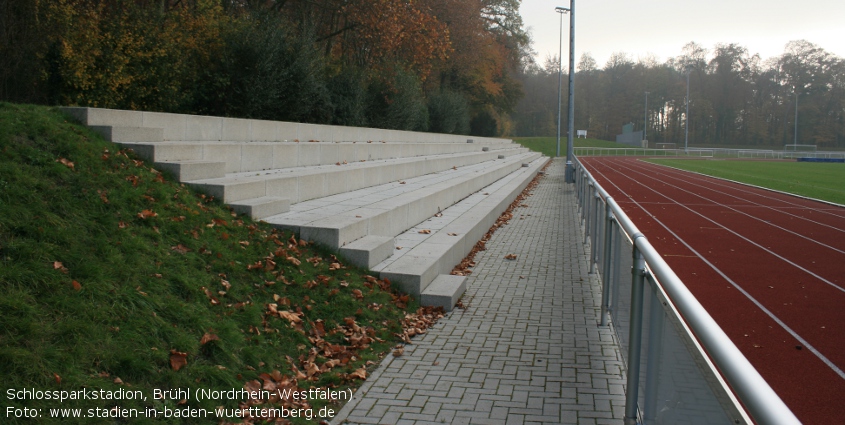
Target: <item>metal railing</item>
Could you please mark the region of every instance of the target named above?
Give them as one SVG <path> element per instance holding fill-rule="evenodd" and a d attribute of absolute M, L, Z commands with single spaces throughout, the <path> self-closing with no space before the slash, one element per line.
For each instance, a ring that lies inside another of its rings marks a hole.
<path fill-rule="evenodd" d="M 591 147 L 574 147 L 574 156 L 655 156 L 678 157 L 706 157 L 729 158 L 776 159 L 814 158 L 841 159 L 845 158 L 845 151 L 800 151 L 778 150 L 710 148 L 668 149 L 630 147 L 622 148 Z"/>
<path fill-rule="evenodd" d="M 721 423 L 796 424 L 800 422 L 712 318 L 614 200 L 575 157 L 576 188 L 585 232 L 584 243 L 590 242 L 591 273 L 599 273 L 602 283 L 602 298 L 601 325 L 608 325 L 608 317 L 622 349 L 627 369 L 625 424 L 714 424 Z"/>

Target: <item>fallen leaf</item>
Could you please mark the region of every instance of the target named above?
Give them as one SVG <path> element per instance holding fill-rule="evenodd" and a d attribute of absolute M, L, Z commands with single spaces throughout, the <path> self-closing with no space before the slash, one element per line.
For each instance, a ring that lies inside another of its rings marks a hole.
<path fill-rule="evenodd" d="M 363 300 L 363 295 L 361 290 L 359 289 L 354 289 L 352 292 L 353 297 L 359 300 Z"/>
<path fill-rule="evenodd" d="M 404 353 L 404 347 L 397 347 L 393 352 L 393 356 L 395 357 L 399 357 L 403 355 Z"/>
<path fill-rule="evenodd" d="M 284 319 L 288 320 L 293 324 L 298 324 L 302 322 L 302 320 L 298 314 L 288 311 L 278 311 L 279 316 Z"/>
<path fill-rule="evenodd" d="M 122 385 L 124 383 L 121 378 L 117 377 L 113 380 L 113 383 L 120 385 Z"/>
<path fill-rule="evenodd" d="M 78 281 L 74 280 L 73 279 L 72 283 L 74 290 L 78 291 L 82 289 L 82 287 L 80 283 Z"/>
<path fill-rule="evenodd" d="M 157 213 L 147 209 L 137 214 L 138 217 L 142 219 L 146 219 L 152 217 L 157 217 Z"/>
<path fill-rule="evenodd" d="M 431 234 L 431 230 L 427 229 L 423 229 L 418 232 L 420 234 Z"/>
<path fill-rule="evenodd" d="M 508 260 L 516 260 L 517 258 L 518 257 L 514 254 L 509 254 L 504 257 L 504 258 Z"/>
<path fill-rule="evenodd" d="M 61 376 L 55 373 L 53 373 L 54 379 L 57 384 L 61 384 L 62 379 Z"/>
<path fill-rule="evenodd" d="M 73 170 L 74 170 L 74 163 L 65 158 L 60 158 L 55 162 L 59 162 L 64 165 Z"/>
<path fill-rule="evenodd" d="M 171 247 L 171 250 L 175 251 L 180 254 L 186 254 L 186 253 L 191 251 L 192 250 L 188 248 L 181 244 L 179 244 L 176 246 Z"/>
<path fill-rule="evenodd" d="M 451 233 L 446 233 L 450 236 L 458 236 L 458 234 L 456 233 L 449 232 Z"/>
<path fill-rule="evenodd" d="M 355 378 L 363 380 L 365 380 L 367 376 L 366 369 L 365 367 L 361 367 L 352 373 L 348 375 L 350 379 L 351 378 Z"/>
<path fill-rule="evenodd" d="M 202 344 L 200 345 L 204 345 L 209 342 L 219 340 L 221 339 L 215 334 L 205 333 L 201 339 L 200 343 Z"/>
<path fill-rule="evenodd" d="M 174 349 L 171 349 L 170 353 L 170 362 L 171 366 L 174 371 L 178 371 L 187 364 L 187 352 L 180 352 Z"/>

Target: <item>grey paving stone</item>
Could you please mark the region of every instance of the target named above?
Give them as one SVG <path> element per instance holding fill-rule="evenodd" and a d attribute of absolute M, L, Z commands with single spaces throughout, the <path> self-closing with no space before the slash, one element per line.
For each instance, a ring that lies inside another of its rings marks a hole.
<path fill-rule="evenodd" d="M 464 303 L 468 308 L 454 310 L 426 334 L 416 339 L 401 358 L 388 357 L 352 400 L 340 412 L 332 423 L 382 423 L 449 424 L 470 423 L 497 424 L 561 423 L 574 424 L 621 423 L 624 412 L 624 372 L 619 351 L 610 330 L 597 326 L 601 295 L 599 281 L 589 273 L 588 247 L 584 242 L 573 186 L 564 184 L 564 160 L 555 159 L 538 185 L 516 210 L 510 223 L 500 228 L 476 259 L 477 265 L 468 279 Z M 516 260 L 505 260 L 507 254 L 517 255 Z"/>

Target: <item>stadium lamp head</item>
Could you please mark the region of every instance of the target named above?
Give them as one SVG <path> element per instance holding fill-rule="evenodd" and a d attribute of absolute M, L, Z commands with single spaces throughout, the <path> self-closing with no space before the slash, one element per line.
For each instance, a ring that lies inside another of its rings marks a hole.
<path fill-rule="evenodd" d="M 555 10 L 556 12 L 561 13 L 567 13 L 571 10 L 568 8 L 560 7 L 556 7 Z"/>

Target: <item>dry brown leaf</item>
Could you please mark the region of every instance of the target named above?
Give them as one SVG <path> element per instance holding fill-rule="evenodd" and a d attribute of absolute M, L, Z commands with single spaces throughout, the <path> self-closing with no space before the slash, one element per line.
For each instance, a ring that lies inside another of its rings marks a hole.
<path fill-rule="evenodd" d="M 187 352 L 180 352 L 174 349 L 171 349 L 170 354 L 170 362 L 171 366 L 174 371 L 178 371 L 187 364 Z"/>
<path fill-rule="evenodd" d="M 74 280 L 72 281 L 72 285 L 74 289 L 74 290 L 78 291 L 82 289 L 82 287 L 80 283 L 78 281 Z"/>
<path fill-rule="evenodd" d="M 176 246 L 171 247 L 171 250 L 183 255 L 192 250 L 186 247 L 182 244 L 179 244 Z"/>
<path fill-rule="evenodd" d="M 366 368 L 362 366 L 362 367 L 358 369 L 352 373 L 348 375 L 350 379 L 351 378 L 355 378 L 363 380 L 365 380 L 367 376 Z"/>
<path fill-rule="evenodd" d="M 393 352 L 393 356 L 395 357 L 399 357 L 403 355 L 404 353 L 404 347 L 397 347 Z"/>
<path fill-rule="evenodd" d="M 57 384 L 61 384 L 62 380 L 61 376 L 55 373 L 53 373 L 54 379 Z"/>
<path fill-rule="evenodd" d="M 157 217 L 158 214 L 154 212 L 151 210 L 147 209 L 137 214 L 137 218 L 138 217 L 142 219 L 145 219 L 153 217 Z"/>
<path fill-rule="evenodd" d="M 278 315 L 282 318 L 288 320 L 293 324 L 298 324 L 302 322 L 302 320 L 300 316 L 296 313 L 295 313 L 288 311 L 278 311 Z"/>
<path fill-rule="evenodd" d="M 361 290 L 359 289 L 354 289 L 352 292 L 353 297 L 359 300 L 363 300 L 363 295 Z"/>
<path fill-rule="evenodd" d="M 509 254 L 504 257 L 504 258 L 508 260 L 516 260 L 517 258 L 518 257 L 514 254 Z"/>
<path fill-rule="evenodd" d="M 209 342 L 219 340 L 221 339 L 215 334 L 205 333 L 201 339 L 201 345 L 204 345 Z"/>
<path fill-rule="evenodd" d="M 65 158 L 60 158 L 55 162 L 59 162 L 64 165 L 73 170 L 74 170 L 74 163 Z"/>
<path fill-rule="evenodd" d="M 418 232 L 420 234 L 431 234 L 431 230 L 427 229 L 423 229 Z"/>

